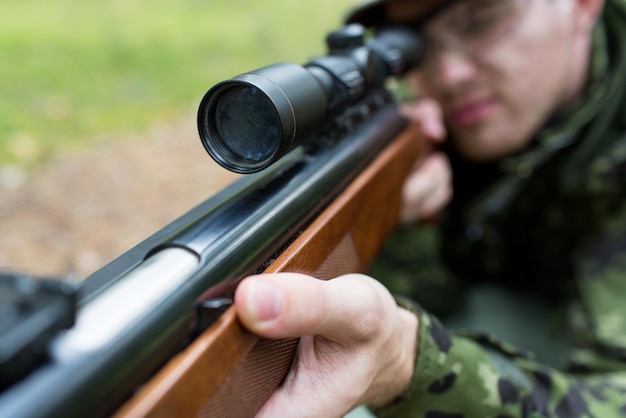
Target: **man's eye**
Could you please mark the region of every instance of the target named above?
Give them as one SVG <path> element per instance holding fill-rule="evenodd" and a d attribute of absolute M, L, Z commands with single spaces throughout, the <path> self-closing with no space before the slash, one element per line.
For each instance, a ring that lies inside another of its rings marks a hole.
<path fill-rule="evenodd" d="M 507 26 L 514 17 L 515 13 L 515 8 L 513 2 L 505 0 L 487 0 L 483 1 L 467 2 L 467 6 L 463 12 L 458 14 L 455 27 L 459 34 L 464 37 L 479 37 L 491 35 L 496 33 L 503 27 Z"/>

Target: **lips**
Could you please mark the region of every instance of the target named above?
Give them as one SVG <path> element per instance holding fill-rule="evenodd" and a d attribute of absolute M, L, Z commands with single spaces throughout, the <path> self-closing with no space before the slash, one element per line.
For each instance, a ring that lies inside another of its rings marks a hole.
<path fill-rule="evenodd" d="M 488 117 L 493 111 L 496 105 L 496 101 L 489 98 L 477 99 L 467 100 L 451 106 L 451 110 L 448 114 L 448 119 L 449 123 L 456 126 L 465 127 L 479 123 Z"/>

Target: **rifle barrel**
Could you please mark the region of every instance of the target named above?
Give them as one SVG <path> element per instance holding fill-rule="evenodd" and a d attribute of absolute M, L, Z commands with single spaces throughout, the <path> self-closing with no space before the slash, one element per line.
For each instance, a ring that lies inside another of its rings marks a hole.
<path fill-rule="evenodd" d="M 239 181 L 201 206 L 210 209 L 204 212 L 194 210 L 162 231 L 113 263 L 107 271 L 122 272 L 85 299 L 78 313 L 77 325 L 54 341 L 49 363 L 0 395 L 0 416 L 22 417 L 45 416 L 96 416 L 109 414 L 164 362 L 192 334 L 197 322 L 196 308 L 201 300 L 230 296 L 241 278 L 260 269 L 264 261 L 274 259 L 277 250 L 284 247 L 327 205 L 343 190 L 346 186 L 407 124 L 383 89 L 375 92 L 356 108 L 373 106 L 357 127 L 346 133 L 341 141 L 327 146 L 299 147 L 266 170 Z M 381 94 L 386 104 L 381 106 Z"/>

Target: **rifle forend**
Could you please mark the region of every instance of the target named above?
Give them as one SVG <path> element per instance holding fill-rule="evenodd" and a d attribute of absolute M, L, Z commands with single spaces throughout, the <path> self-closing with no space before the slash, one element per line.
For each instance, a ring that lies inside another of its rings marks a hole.
<path fill-rule="evenodd" d="M 389 42 L 377 52 L 372 40 L 367 48 L 347 43 L 345 51 L 314 62 L 326 61 L 325 67 L 313 63 L 301 71 L 287 71 L 287 83 L 272 73 L 272 84 L 246 85 L 248 78 L 216 88 L 235 97 L 257 91 L 266 98 L 243 110 L 229 105 L 212 114 L 215 99 L 204 99 L 200 111 L 200 130 L 232 114 L 253 125 L 247 133 L 232 131 L 245 137 L 238 145 L 223 144 L 221 151 L 250 172 L 269 164 L 267 169 L 245 177 L 203 203 L 90 276 L 81 285 L 75 325 L 54 338 L 48 348 L 48 361 L 29 375 L 0 393 L 0 417 L 72 417 L 115 415 L 119 417 L 162 416 L 246 417 L 256 413 L 284 377 L 294 356 L 297 340 L 275 341 L 260 339 L 241 328 L 229 303 L 239 279 L 256 272 L 296 271 L 327 279 L 345 273 L 363 271 L 395 225 L 403 180 L 422 150 L 416 127 L 410 129 L 383 83 L 387 76 L 401 73 L 416 62 L 405 59 L 420 54 L 401 52 Z M 273 116 L 281 133 L 267 142 L 281 146 L 250 158 L 245 149 L 258 147 L 252 138 L 266 139 L 264 126 L 242 116 L 253 108 Z M 328 67 L 334 68 L 324 83 L 315 81 L 324 94 L 317 94 L 315 117 L 307 118 L 307 101 L 291 83 L 294 74 L 314 73 L 317 81 Z M 276 99 L 275 85 L 288 93 Z M 402 60 L 371 58 L 385 54 Z M 362 84 L 348 82 L 353 78 L 364 80 Z M 282 99 L 287 110 L 275 106 Z"/>

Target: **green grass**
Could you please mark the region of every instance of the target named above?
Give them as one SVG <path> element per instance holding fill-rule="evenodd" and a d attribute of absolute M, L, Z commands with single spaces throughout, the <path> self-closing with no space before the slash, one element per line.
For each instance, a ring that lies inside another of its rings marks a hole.
<path fill-rule="evenodd" d="M 70 0 L 8 0 L 3 3 L 0 20 L 0 164 L 34 165 L 52 154 L 77 145 L 84 146 L 104 134 L 108 137 L 145 130 L 194 111 L 202 95 L 214 83 L 242 72 L 280 61 L 302 63 L 312 56 L 324 53 L 324 34 L 338 26 L 349 7 L 356 4 L 356 0 L 113 0 L 94 2 Z"/>

